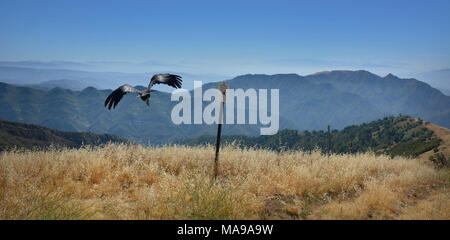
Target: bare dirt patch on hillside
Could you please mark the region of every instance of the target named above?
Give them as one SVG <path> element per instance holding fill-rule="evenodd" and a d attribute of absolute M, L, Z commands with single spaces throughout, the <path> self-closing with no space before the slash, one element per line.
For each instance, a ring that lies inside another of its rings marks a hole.
<path fill-rule="evenodd" d="M 450 130 L 444 127 L 439 126 L 429 123 L 424 123 L 423 125 L 435 133 L 438 138 L 442 139 L 442 141 L 440 145 L 437 149 L 439 151 L 431 150 L 429 151 L 424 153 L 419 156 L 420 159 L 428 160 L 431 156 L 437 153 L 441 153 L 448 159 L 450 155 Z"/>

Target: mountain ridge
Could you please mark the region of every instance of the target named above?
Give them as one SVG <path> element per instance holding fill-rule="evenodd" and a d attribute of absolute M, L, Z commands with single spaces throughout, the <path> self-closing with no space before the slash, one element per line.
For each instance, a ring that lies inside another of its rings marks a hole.
<path fill-rule="evenodd" d="M 233 88 L 250 89 L 248 88 L 263 89 L 276 88 L 280 90 L 280 129 L 315 130 L 325 129 L 328 124 L 337 130 L 350 125 L 358 124 L 398 114 L 412 115 L 448 128 L 450 124 L 450 97 L 444 95 L 427 84 L 423 84 L 417 80 L 401 79 L 392 75 L 381 77 L 366 71 L 330 71 L 326 73 L 303 76 L 295 74 L 277 74 L 273 75 L 257 74 L 242 75 L 225 81 Z M 90 131 L 98 133 L 109 133 L 147 144 L 160 144 L 198 136 L 204 134 L 214 134 L 216 130 L 215 125 L 176 125 L 171 122 L 170 116 L 171 110 L 177 102 L 170 101 L 170 94 L 158 91 L 152 94 L 149 109 L 137 98 L 131 94 L 126 95 L 114 111 L 108 111 L 103 106 L 104 101 L 112 90 L 100 90 L 90 87 L 77 91 L 56 88 L 49 90 L 39 90 L 0 83 L 0 117 L 13 121 L 30 123 L 66 131 Z M 259 125 L 224 125 L 224 134 L 243 134 L 253 136 L 259 135 Z M 203 84 L 203 92 L 210 88 L 217 88 L 217 82 Z M 203 107 L 209 103 L 204 102 Z"/>
<path fill-rule="evenodd" d="M 32 124 L 26 124 L 13 122 L 2 119 L 0 119 L 0 152 L 6 150 L 15 148 L 22 149 L 43 149 L 52 146 L 58 147 L 79 148 L 83 146 L 93 146 L 105 144 L 110 142 L 115 143 L 129 143 L 129 140 L 109 134 L 96 134 L 88 132 L 66 132 L 48 128 Z"/>
<path fill-rule="evenodd" d="M 450 163 L 450 130 L 424 121 L 406 116 L 399 116 L 397 117 L 389 117 L 358 125 L 354 125 L 348 126 L 341 130 L 332 129 L 330 136 L 331 147 L 330 152 L 334 154 L 350 154 L 372 151 L 378 154 L 386 154 L 392 157 L 401 156 L 420 158 L 428 160 L 441 154 L 445 157 L 449 159 L 447 164 Z M 328 136 L 326 131 L 300 131 L 288 129 L 283 129 L 276 134 L 271 136 L 261 136 L 255 137 L 239 135 L 228 135 L 222 136 L 222 145 L 232 145 L 244 148 L 257 148 L 268 149 L 276 151 L 312 151 L 318 149 L 325 153 L 328 148 Z M 214 145 L 216 136 L 212 135 L 204 135 L 180 142 L 189 146 L 197 146 Z"/>

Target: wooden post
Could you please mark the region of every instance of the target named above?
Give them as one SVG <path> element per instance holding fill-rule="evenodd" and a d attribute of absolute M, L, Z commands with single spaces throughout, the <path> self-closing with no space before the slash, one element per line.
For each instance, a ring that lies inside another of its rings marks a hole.
<path fill-rule="evenodd" d="M 226 100 L 226 91 L 229 87 L 229 84 L 219 83 L 219 91 L 221 92 L 222 96 L 218 96 L 219 100 L 221 100 L 220 108 L 219 113 L 218 128 L 216 142 L 215 160 L 214 163 L 214 181 L 217 177 L 218 173 L 218 166 L 219 156 L 220 144 L 221 132 L 222 124 L 223 112 L 224 104 Z"/>
<path fill-rule="evenodd" d="M 215 160 L 214 163 L 214 178 L 215 180 L 218 174 L 218 168 L 219 154 L 220 144 L 221 132 L 222 124 L 220 121 L 218 124 L 218 128 L 216 142 Z M 222 102 L 220 107 L 220 111 L 219 116 L 221 119 L 223 112 L 223 107 L 224 103 Z"/>
<path fill-rule="evenodd" d="M 330 125 L 328 125 L 328 144 L 327 153 L 329 157 L 330 154 L 331 146 L 331 142 L 330 129 Z"/>

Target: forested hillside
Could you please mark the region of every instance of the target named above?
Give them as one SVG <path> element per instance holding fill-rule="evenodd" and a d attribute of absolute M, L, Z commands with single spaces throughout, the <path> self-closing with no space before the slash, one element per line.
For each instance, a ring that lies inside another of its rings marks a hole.
<path fill-rule="evenodd" d="M 396 117 L 388 117 L 375 121 L 358 125 L 349 126 L 341 130 L 331 130 L 331 153 L 348 153 L 365 152 L 370 150 L 395 156 L 400 155 L 405 156 L 416 157 L 423 153 L 438 147 L 442 140 L 426 127 L 427 123 L 422 120 L 415 119 L 407 116 L 400 116 Z M 279 151 L 286 150 L 299 150 L 310 151 L 317 148 L 325 152 L 328 145 L 328 133 L 325 131 L 305 131 L 289 130 L 285 129 L 272 136 L 263 136 L 255 137 L 234 135 L 230 136 L 222 136 L 222 142 L 225 144 L 234 144 L 243 147 L 254 147 Z M 214 144 L 216 136 L 211 135 L 205 135 L 183 142 L 188 145 L 199 145 Z"/>
<path fill-rule="evenodd" d="M 29 124 L 16 123 L 0 119 L 0 151 L 8 150 L 15 147 L 21 149 L 40 149 L 51 146 L 60 147 L 78 148 L 84 145 L 99 145 L 109 143 L 125 143 L 130 141 L 123 138 L 108 134 L 95 134 L 87 132 L 64 132 Z"/>

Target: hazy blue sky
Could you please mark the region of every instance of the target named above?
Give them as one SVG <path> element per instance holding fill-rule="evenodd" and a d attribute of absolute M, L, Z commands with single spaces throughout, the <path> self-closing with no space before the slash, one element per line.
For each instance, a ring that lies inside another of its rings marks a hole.
<path fill-rule="evenodd" d="M 142 71 L 139 67 L 131 69 L 131 65 L 144 66 L 147 71 L 167 70 L 180 72 L 218 74 L 231 76 L 246 73 L 293 73 L 308 74 L 317 71 L 336 69 L 365 69 L 382 75 L 391 72 L 407 78 L 412 73 L 428 71 L 450 67 L 450 1 L 399 1 L 362 1 L 187 1 L 74 1 L 38 1 L 0 0 L 0 60 L 5 61 L 35 60 L 40 61 L 67 61 L 103 63 L 112 62 L 117 71 Z"/>

